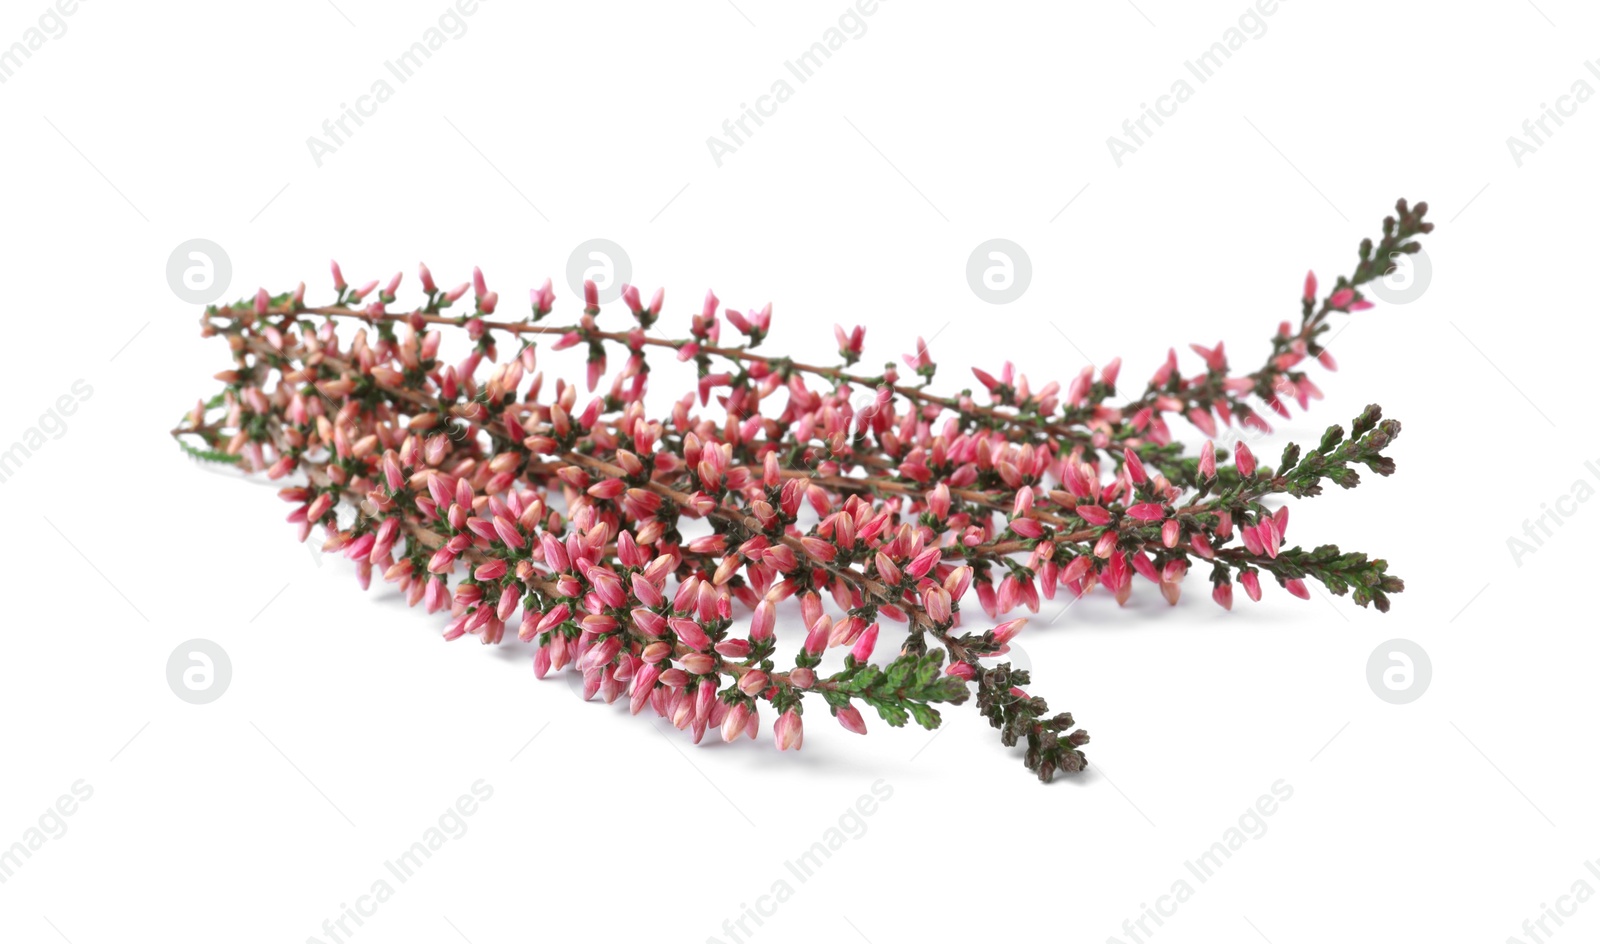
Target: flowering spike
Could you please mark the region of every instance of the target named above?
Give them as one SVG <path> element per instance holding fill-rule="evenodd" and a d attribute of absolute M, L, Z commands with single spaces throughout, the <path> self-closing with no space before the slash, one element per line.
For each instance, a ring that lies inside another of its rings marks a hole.
<path fill-rule="evenodd" d="M 1264 364 L 1250 372 L 1231 368 L 1223 343 L 1191 345 L 1205 368 L 1188 375 L 1171 349 L 1145 389 L 1118 396 L 1119 359 L 1041 383 L 1002 361 L 941 395 L 924 339 L 877 372 L 850 369 L 864 355 L 864 326 L 833 328 L 843 368 L 754 353 L 770 329 L 772 308 L 726 311 L 712 292 L 680 332 L 653 331 L 665 293 L 620 292 L 637 321 L 622 331 L 601 328 L 598 287 L 584 283 L 583 310 L 564 323 L 534 326 L 555 307 L 551 280 L 528 292 L 533 319 L 501 318 L 482 272 L 447 294 L 420 264 L 425 302 L 412 311 L 389 313 L 400 278 L 351 290 L 334 262 L 335 299 L 307 309 L 303 287 L 207 309 L 203 331 L 230 344 L 219 396 L 198 401 L 175 432 L 196 457 L 293 482 L 280 490 L 294 535 L 344 555 L 360 587 L 379 574 L 407 603 L 441 615 L 443 638 L 501 643 L 509 620 L 530 648 L 536 677 L 571 670 L 583 693 L 667 719 L 693 741 L 714 730 L 726 741 L 757 737 L 767 717 L 780 750 L 801 749 L 805 711 L 829 710 L 849 732 L 866 733 L 866 707 L 893 726 L 939 726 L 942 707 L 972 700 L 1041 780 L 1084 768 L 1087 735 L 1067 713 L 1050 713 L 1029 675 L 1007 661 L 1025 619 L 1058 593 L 1180 600 L 1183 583 L 1203 562 L 1216 604 L 1230 610 L 1236 584 L 1259 601 L 1263 571 L 1296 597 L 1309 598 L 1312 582 L 1385 612 L 1404 585 L 1384 561 L 1324 544 L 1310 551 L 1287 543 L 1288 502 L 1395 471 L 1389 451 L 1401 428 L 1374 406 L 1304 449 L 1291 444 L 1270 469 L 1236 436 L 1232 467 L 1218 468 L 1216 439 L 1237 424 L 1250 440 L 1271 431 L 1264 416 L 1320 399 L 1310 359 L 1335 366 L 1322 344 L 1329 317 L 1370 307 L 1359 291 L 1430 227 L 1423 206 L 1404 205 L 1321 306 L 1308 275 L 1300 321 L 1280 324 Z M 693 381 L 663 392 L 651 355 L 694 364 Z M 1197 454 L 1186 452 L 1175 423 L 1186 418 L 1206 436 Z M 796 633 L 777 638 L 779 604 L 796 597 Z M 441 337 L 456 327 L 472 347 L 442 361 Z M 440 314 L 472 290 L 474 311 Z M 741 338 L 721 339 L 724 319 Z"/>

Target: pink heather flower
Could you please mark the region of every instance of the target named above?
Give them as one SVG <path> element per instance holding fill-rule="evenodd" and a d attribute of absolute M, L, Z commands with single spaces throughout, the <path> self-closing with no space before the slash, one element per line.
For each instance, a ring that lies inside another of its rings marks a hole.
<path fill-rule="evenodd" d="M 1024 628 L 1027 622 L 1027 618 L 1018 618 L 1001 623 L 994 628 L 995 643 L 1006 646 Z"/>
<path fill-rule="evenodd" d="M 942 556 L 942 550 L 937 547 L 930 547 L 918 553 L 916 557 L 904 568 L 905 572 L 916 578 L 921 578 L 927 575 L 939 561 Z"/>
<path fill-rule="evenodd" d="M 620 651 L 622 646 L 622 639 L 616 635 L 610 635 L 589 649 L 578 662 L 578 668 L 586 670 L 599 667 L 610 663 Z"/>
<path fill-rule="evenodd" d="M 1314 301 L 1317 289 L 1317 279 L 1313 271 L 1308 271 L 1305 280 L 1303 297 L 1304 301 L 1309 302 Z"/>
<path fill-rule="evenodd" d="M 492 527 L 497 537 L 509 547 L 519 550 L 524 547 L 525 541 L 517 526 L 506 517 L 497 515 L 492 520 Z"/>
<path fill-rule="evenodd" d="M 1023 538 L 1034 539 L 1042 537 L 1044 533 L 1044 527 L 1038 520 L 1027 518 L 1017 518 L 1010 522 L 1011 529 Z"/>
<path fill-rule="evenodd" d="M 756 334 L 764 335 L 770 331 L 773 307 L 771 301 L 758 310 L 750 310 L 745 319 Z"/>
<path fill-rule="evenodd" d="M 654 693 L 656 683 L 662 673 L 662 669 L 658 665 L 650 664 L 636 670 L 631 680 L 630 712 L 636 715 L 644 708 Z"/>
<path fill-rule="evenodd" d="M 615 574 L 603 568 L 595 567 L 590 569 L 588 576 L 597 598 L 607 607 L 619 609 L 626 605 L 627 599 L 620 578 Z M 684 637 L 680 634 L 680 639 Z M 701 638 L 705 638 L 702 633 Z"/>
<path fill-rule="evenodd" d="M 1091 525 L 1104 526 L 1111 524 L 1111 514 L 1103 508 L 1092 504 L 1078 504 L 1074 510 L 1077 515 Z"/>
<path fill-rule="evenodd" d="M 1333 309 L 1340 310 L 1346 309 L 1355 298 L 1355 293 L 1353 289 L 1345 288 L 1337 291 L 1331 296 L 1328 302 L 1329 307 Z"/>
<path fill-rule="evenodd" d="M 919 335 L 914 354 L 902 356 L 903 361 L 914 371 L 933 366 L 926 342 Z"/>
<path fill-rule="evenodd" d="M 1278 530 L 1276 522 L 1270 517 L 1261 521 L 1257 528 L 1258 536 L 1268 557 L 1274 559 L 1278 556 L 1281 546 L 1281 535 Z"/>
<path fill-rule="evenodd" d="M 343 291 L 347 285 L 340 266 L 338 262 L 335 260 L 330 263 L 330 265 L 336 291 Z"/>
<path fill-rule="evenodd" d="M 810 655 L 814 656 L 822 654 L 827 648 L 832 638 L 832 618 L 824 614 L 818 617 L 809 630 L 804 643 L 805 651 Z"/>
<path fill-rule="evenodd" d="M 636 287 L 630 284 L 624 284 L 621 296 L 622 301 L 628 306 L 629 310 L 636 314 L 643 310 L 643 307 L 639 291 Z"/>
<path fill-rule="evenodd" d="M 1305 601 L 1309 599 L 1309 591 L 1303 580 L 1298 578 L 1285 580 L 1285 588 L 1294 596 Z"/>
<path fill-rule="evenodd" d="M 1165 386 L 1177 370 L 1177 361 L 1175 349 L 1169 348 L 1166 359 L 1153 375 L 1150 381 L 1151 386 L 1159 388 Z"/>
<path fill-rule="evenodd" d="M 1199 461 L 1198 470 L 1202 479 L 1210 479 L 1216 475 L 1215 454 L 1215 447 L 1213 442 L 1209 440 L 1202 447 Z"/>
<path fill-rule="evenodd" d="M 498 292 L 489 292 L 479 298 L 479 311 L 485 314 L 492 314 L 496 309 L 498 302 Z"/>
<path fill-rule="evenodd" d="M 530 299 L 533 310 L 542 315 L 552 310 L 555 297 L 551 280 L 547 278 L 539 288 L 530 290 Z"/>
<path fill-rule="evenodd" d="M 774 735 L 775 743 L 779 750 L 800 750 L 803 743 L 803 726 L 801 717 L 796 711 L 791 710 L 784 713 L 774 725 Z"/>
<path fill-rule="evenodd" d="M 1241 572 L 1239 582 L 1245 587 L 1247 594 L 1253 602 L 1259 602 L 1261 598 L 1261 591 L 1258 573 L 1254 570 Z"/>
<path fill-rule="evenodd" d="M 446 302 L 453 303 L 465 295 L 467 291 L 470 287 L 470 283 L 463 283 L 444 295 Z"/>
<path fill-rule="evenodd" d="M 835 337 L 840 355 L 850 362 L 854 362 L 863 352 L 865 327 L 861 326 L 856 326 L 848 333 L 837 323 L 834 327 Z"/>
<path fill-rule="evenodd" d="M 1133 483 L 1139 485 L 1147 483 L 1149 478 L 1142 461 L 1131 447 L 1124 447 L 1123 453 L 1125 466 Z"/>
<path fill-rule="evenodd" d="M 1234 454 L 1235 464 L 1240 475 L 1247 478 L 1254 475 L 1256 468 L 1256 463 L 1254 455 L 1245 442 L 1241 440 L 1236 443 Z"/>
<path fill-rule="evenodd" d="M 858 662 L 864 663 L 869 660 L 875 647 L 879 634 L 879 627 L 878 623 L 873 623 L 858 637 L 849 654 Z"/>
<path fill-rule="evenodd" d="M 1142 503 L 1131 506 L 1127 511 L 1128 516 L 1147 523 L 1161 520 L 1165 515 L 1167 506 L 1157 503 Z"/>
<path fill-rule="evenodd" d="M 1122 363 L 1120 356 L 1107 363 L 1101 370 L 1101 375 L 1102 383 L 1111 388 L 1115 387 L 1117 378 L 1120 372 Z"/>
<path fill-rule="evenodd" d="M 595 283 L 591 280 L 585 280 L 584 285 L 584 295 L 586 312 L 597 313 L 599 309 L 598 293 L 598 289 Z"/>
<path fill-rule="evenodd" d="M 725 742 L 731 743 L 742 733 L 747 725 L 752 723 L 753 719 L 749 708 L 744 702 L 740 701 L 733 705 L 724 716 L 721 728 L 721 736 Z"/>
<path fill-rule="evenodd" d="M 1161 576 L 1148 556 L 1142 551 L 1131 556 L 1130 562 L 1135 572 L 1146 579 L 1154 583 L 1162 582 Z"/>
<path fill-rule="evenodd" d="M 264 288 L 260 288 L 255 296 L 254 307 L 255 313 L 259 316 L 264 316 L 268 313 L 270 305 L 270 299 L 267 292 Z"/>
<path fill-rule="evenodd" d="M 1213 586 L 1212 596 L 1213 600 L 1220 606 L 1226 610 L 1231 610 L 1233 601 L 1233 589 L 1231 583 L 1219 583 Z"/>
<path fill-rule="evenodd" d="M 710 643 L 709 638 L 698 624 L 691 619 L 676 617 L 667 621 L 670 627 L 681 642 L 692 649 L 700 650 L 708 647 Z"/>
<path fill-rule="evenodd" d="M 647 309 L 652 316 L 659 315 L 664 304 L 664 288 L 658 288 L 652 297 L 652 299 Z"/>
<path fill-rule="evenodd" d="M 705 405 L 709 400 L 710 392 L 716 387 L 730 384 L 733 379 L 732 374 L 725 372 L 706 374 L 698 380 L 697 387 L 701 404 Z"/>
<path fill-rule="evenodd" d="M 851 705 L 847 705 L 837 710 L 836 714 L 842 726 L 846 729 L 854 733 L 863 735 L 867 733 L 866 724 L 858 709 Z"/>
<path fill-rule="evenodd" d="M 631 614 L 635 624 L 640 631 L 650 636 L 658 636 L 665 632 L 668 627 L 668 619 L 662 615 L 646 608 L 635 608 Z"/>
<path fill-rule="evenodd" d="M 726 639 L 712 647 L 717 654 L 729 659 L 740 660 L 744 659 L 749 655 L 750 645 L 746 640 L 738 639 Z"/>
<path fill-rule="evenodd" d="M 763 692 L 767 689 L 770 681 L 769 676 L 764 672 L 758 669 L 751 669 L 740 678 L 737 687 L 747 696 L 754 697 Z"/>
<path fill-rule="evenodd" d="M 403 278 L 403 273 L 397 272 L 391 279 L 385 288 L 383 294 L 391 298 L 395 296 Z"/>
<path fill-rule="evenodd" d="M 755 609 L 750 628 L 749 636 L 752 641 L 759 641 L 772 637 L 775 625 L 776 612 L 774 603 L 768 599 L 763 599 Z"/>
<path fill-rule="evenodd" d="M 420 278 L 424 291 L 430 295 L 437 293 L 437 287 L 432 274 L 429 268 L 424 262 L 419 265 Z"/>
<path fill-rule="evenodd" d="M 406 480 L 400 474 L 400 462 L 395 461 L 395 453 L 385 453 L 381 463 L 384 474 L 384 480 L 389 486 L 389 491 L 400 491 Z"/>
<path fill-rule="evenodd" d="M 1203 358 L 1209 370 L 1215 372 L 1226 371 L 1227 363 L 1223 343 L 1219 342 L 1215 348 L 1210 348 L 1197 344 L 1190 344 L 1191 349 Z"/>
<path fill-rule="evenodd" d="M 1066 403 L 1076 406 L 1084 403 L 1092 387 L 1092 381 L 1093 371 L 1092 367 L 1086 367 L 1071 381 L 1065 395 Z"/>

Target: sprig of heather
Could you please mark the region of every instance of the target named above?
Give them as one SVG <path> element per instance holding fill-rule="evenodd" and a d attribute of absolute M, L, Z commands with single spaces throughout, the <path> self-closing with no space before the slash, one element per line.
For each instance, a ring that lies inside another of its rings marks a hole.
<path fill-rule="evenodd" d="M 1174 349 L 1137 396 L 1116 402 L 1120 361 L 1037 387 L 1010 365 L 972 371 L 985 393 L 931 391 L 938 367 L 925 343 L 880 373 L 860 373 L 865 330 L 835 326 L 841 364 L 811 364 L 756 352 L 771 330 L 772 309 L 728 309 L 710 292 L 680 339 L 656 334 L 665 296 L 621 295 L 633 325 L 604 327 L 594 285 L 571 324 L 548 325 L 557 298 L 549 281 L 531 292 L 528 316 L 508 321 L 482 273 L 446 291 L 421 267 L 421 303 L 397 309 L 402 276 L 353 288 L 335 263 L 333 304 L 308 307 L 304 287 L 205 311 L 202 334 L 226 339 L 234 364 L 216 376 L 225 387 L 173 431 L 190 455 L 297 482 L 281 490 L 302 541 L 320 526 L 325 548 L 353 559 L 363 588 L 376 573 L 429 612 L 449 612 L 443 636 L 501 643 L 508 628 L 533 646 L 534 672 L 581 671 L 585 697 L 626 698 L 635 714 L 649 708 L 693 736 L 754 737 L 770 717 L 777 747 L 799 749 L 807 710 L 828 710 L 846 730 L 865 734 L 869 711 L 891 726 L 939 726 L 940 707 L 969 699 L 1042 780 L 1084 768 L 1087 733 L 1027 690 L 1030 675 L 1001 660 L 1041 601 L 1103 589 L 1124 604 L 1138 575 L 1176 604 L 1189 569 L 1209 565 L 1213 600 L 1231 609 L 1235 581 L 1259 601 L 1263 572 L 1303 599 L 1309 579 L 1382 611 L 1404 586 L 1383 561 L 1334 547 L 1285 547 L 1290 498 L 1318 497 L 1327 481 L 1351 489 L 1363 468 L 1388 476 L 1398 424 L 1370 406 L 1346 430 L 1332 426 L 1314 448 L 1287 446 L 1276 469 L 1261 465 L 1243 440 L 1222 455 L 1211 440 L 1187 456 L 1166 422 L 1181 417 L 1212 438 L 1227 424 L 1268 430 L 1258 403 L 1284 416 L 1321 395 L 1302 367 L 1308 357 L 1335 367 L 1322 339 L 1332 316 L 1370 308 L 1359 287 L 1382 275 L 1432 226 L 1402 200 L 1378 243 L 1363 242 L 1358 267 L 1319 299 L 1315 277 L 1306 278 L 1299 328 L 1281 325 L 1264 367 L 1233 376 L 1222 346 L 1193 345 L 1204 370 L 1184 376 Z M 696 383 L 659 416 L 645 410 L 653 349 L 695 364 Z M 551 351 L 584 349 L 584 388 L 539 372 L 541 343 Z M 779 605 L 792 598 L 800 614 L 785 658 L 779 648 Z M 440 354 L 445 330 L 464 332 L 472 349 L 454 364 Z M 879 646 L 882 631 L 899 625 L 899 647 Z M 823 671 L 830 649 L 843 652 L 842 669 Z"/>

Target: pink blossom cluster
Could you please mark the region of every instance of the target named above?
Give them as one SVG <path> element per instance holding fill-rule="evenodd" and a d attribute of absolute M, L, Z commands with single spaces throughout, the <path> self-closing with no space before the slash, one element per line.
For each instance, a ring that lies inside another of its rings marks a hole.
<path fill-rule="evenodd" d="M 1308 450 L 1290 445 L 1277 469 L 1261 463 L 1242 439 L 1225 451 L 1208 441 L 1192 456 L 1176 444 L 1168 421 L 1183 418 L 1209 438 L 1230 424 L 1267 431 L 1261 407 L 1285 416 L 1321 397 L 1306 361 L 1335 366 L 1322 341 L 1329 317 L 1371 307 L 1359 290 L 1432 226 L 1402 201 L 1380 244 L 1363 243 L 1361 266 L 1322 298 L 1308 275 L 1299 325 L 1282 323 L 1257 371 L 1233 374 L 1223 346 L 1190 345 L 1201 363 L 1186 375 L 1174 349 L 1135 396 L 1117 400 L 1121 360 L 1038 386 L 1011 366 L 972 370 L 983 392 L 932 393 L 937 366 L 925 342 L 878 374 L 851 370 L 864 354 L 865 329 L 835 327 L 840 364 L 809 364 L 756 352 L 772 329 L 772 306 L 736 311 L 708 292 L 683 338 L 653 332 L 666 300 L 628 286 L 607 326 L 592 282 L 570 324 L 546 325 L 559 300 L 548 280 L 534 290 L 522 319 L 492 318 L 504 306 L 481 272 L 447 292 L 421 267 L 422 298 L 406 311 L 397 306 L 403 277 L 351 287 L 335 263 L 333 303 L 308 308 L 304 287 L 205 312 L 202 332 L 227 339 L 234 365 L 217 375 L 225 389 L 175 430 L 196 456 L 295 481 L 281 491 L 302 541 L 321 526 L 326 550 L 344 553 L 365 588 L 375 573 L 428 613 L 448 613 L 443 636 L 501 643 L 509 626 L 532 650 L 534 672 L 581 671 L 584 695 L 652 711 L 699 741 L 712 728 L 725 740 L 756 737 L 768 720 L 778 749 L 800 749 L 806 710 L 828 710 L 846 730 L 865 734 L 869 709 L 890 725 L 941 723 L 937 705 L 974 700 L 1006 742 L 1027 744 L 1027 765 L 1042 778 L 1082 768 L 1087 734 L 1028 690 L 1029 676 L 1001 660 L 1042 602 L 1104 591 L 1123 604 L 1140 577 L 1174 605 L 1191 568 L 1207 569 L 1213 601 L 1231 609 L 1235 582 L 1259 601 L 1264 573 L 1302 599 L 1309 579 L 1383 610 L 1404 584 L 1364 554 L 1287 546 L 1289 510 L 1281 498 L 1319 495 L 1322 481 L 1354 486 L 1358 465 L 1388 475 L 1387 447 L 1400 429 L 1373 407 Z M 646 409 L 652 349 L 695 365 L 696 381 L 657 415 Z M 586 351 L 584 383 L 545 379 L 539 346 Z M 462 332 L 471 350 L 450 362 L 440 350 L 447 328 Z M 334 513 L 341 503 L 357 512 L 347 525 Z M 780 664 L 780 634 L 794 652 Z"/>

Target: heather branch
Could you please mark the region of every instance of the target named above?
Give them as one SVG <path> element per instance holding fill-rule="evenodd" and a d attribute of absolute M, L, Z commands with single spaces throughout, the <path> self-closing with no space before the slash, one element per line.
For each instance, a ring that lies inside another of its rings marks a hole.
<path fill-rule="evenodd" d="M 806 696 L 820 697 L 847 730 L 864 733 L 863 704 L 891 725 L 941 723 L 936 704 L 958 704 L 973 690 L 979 709 L 1041 779 L 1083 768 L 1087 734 L 1025 690 L 1027 674 L 996 664 L 1025 621 L 1004 617 L 1066 591 L 1078 597 L 1102 586 L 1123 603 L 1137 574 L 1174 604 L 1190 568 L 1209 563 L 1213 600 L 1231 608 L 1234 579 L 1256 600 L 1262 571 L 1302 598 L 1307 577 L 1382 611 L 1403 587 L 1382 562 L 1330 546 L 1283 548 L 1289 512 L 1269 499 L 1320 495 L 1323 481 L 1354 487 L 1360 465 L 1387 476 L 1398 425 L 1373 407 L 1308 451 L 1289 445 L 1275 472 L 1238 443 L 1230 466 L 1210 442 L 1194 457 L 1172 441 L 1163 416 L 1181 414 L 1212 435 L 1218 419 L 1266 428 L 1246 398 L 1256 396 L 1280 413 L 1321 393 L 1296 365 L 1309 355 L 1333 366 L 1320 339 L 1330 314 L 1369 308 L 1357 287 L 1381 275 L 1432 226 L 1402 201 L 1378 244 L 1363 243 L 1358 268 L 1318 302 L 1309 277 L 1298 331 L 1282 326 L 1265 368 L 1231 378 L 1222 348 L 1198 348 L 1207 371 L 1184 380 L 1172 352 L 1139 398 L 1112 407 L 1120 362 L 1036 389 L 1010 368 L 974 371 L 992 402 L 927 390 L 937 368 L 923 343 L 904 361 L 922 383 L 902 383 L 893 364 L 876 376 L 847 371 L 861 356 L 863 331 L 836 329 L 843 368 L 757 354 L 772 313 L 721 311 L 713 295 L 681 340 L 649 336 L 662 302 L 623 292 L 638 328 L 602 331 L 592 285 L 581 317 L 565 328 L 541 326 L 555 299 L 549 284 L 533 292 L 531 320 L 491 321 L 499 300 L 481 279 L 444 293 L 422 269 L 425 303 L 413 312 L 391 313 L 400 279 L 352 289 L 335 266 L 335 305 L 307 308 L 303 290 L 206 311 L 203 333 L 226 337 L 235 365 L 217 376 L 226 389 L 174 432 L 190 453 L 280 478 L 299 471 L 308 484 L 284 489 L 303 540 L 317 524 L 356 565 L 363 584 L 378 570 L 414 603 L 452 613 L 444 636 L 498 642 L 516 613 L 539 675 L 571 665 L 584 673 L 585 693 L 652 709 L 698 738 L 715 725 L 726 739 L 755 734 L 763 701 L 778 715 L 773 737 L 780 748 L 799 748 Z M 580 408 L 577 387 L 561 383 L 543 399 L 536 340 L 555 336 L 553 348 L 586 347 L 590 392 L 606 372 L 607 346 L 627 353 L 610 389 Z M 661 419 L 645 414 L 649 348 L 669 348 L 696 365 L 697 387 Z M 788 670 L 776 665 L 776 604 L 797 598 L 805 637 Z M 882 666 L 870 662 L 884 620 L 906 623 L 899 653 Z M 438 358 L 442 326 L 462 329 L 475 349 L 457 366 Z M 522 345 L 481 380 L 479 367 L 498 358 L 496 335 Z M 844 670 L 817 677 L 825 652 L 848 647 Z M 966 629 L 969 589 L 993 627 Z M 705 521 L 712 533 L 688 539 L 678 529 L 685 518 Z M 333 322 L 353 319 L 365 324 L 344 347 Z M 345 502 L 361 509 L 353 524 L 341 528 L 332 507 Z M 444 314 L 472 289 L 473 315 Z M 723 321 L 746 335 L 741 346 L 721 341 Z M 736 633 L 735 603 L 751 612 L 746 634 Z M 876 391 L 869 408 L 850 402 L 856 387 Z M 781 392 L 789 398 L 778 416 L 762 406 Z M 696 415 L 715 394 L 723 418 Z"/>

